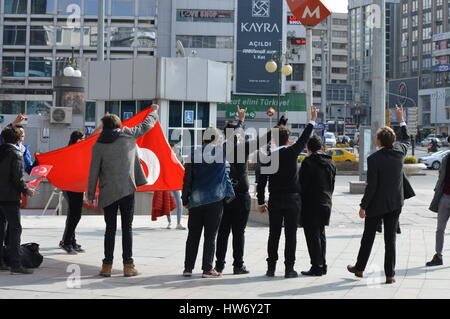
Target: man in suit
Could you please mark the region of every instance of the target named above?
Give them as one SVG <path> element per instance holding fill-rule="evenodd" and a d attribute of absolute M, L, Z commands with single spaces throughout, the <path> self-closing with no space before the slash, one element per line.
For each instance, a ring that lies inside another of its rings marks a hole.
<path fill-rule="evenodd" d="M 439 266 L 443 265 L 443 251 L 445 232 L 450 215 L 450 167 L 449 154 L 443 158 L 439 173 L 439 177 L 434 190 L 434 197 L 429 209 L 438 214 L 435 247 L 435 254 L 432 260 L 425 265 L 428 267 Z"/>
<path fill-rule="evenodd" d="M 410 141 L 403 115 L 403 107 L 397 107 L 397 118 L 401 128 L 401 138 L 399 143 L 396 143 L 396 137 L 395 133 L 391 128 L 387 127 L 380 128 L 377 132 L 376 137 L 376 144 L 380 149 L 367 158 L 368 167 L 367 176 L 367 185 L 364 196 L 360 205 L 360 217 L 365 220 L 365 226 L 360 249 L 356 265 L 347 267 L 348 271 L 355 274 L 358 277 L 362 277 L 370 255 L 374 241 L 378 224 L 383 220 L 385 227 L 384 237 L 385 241 L 385 267 L 386 283 L 391 284 L 395 282 L 396 244 L 396 231 L 400 215 L 404 202 L 404 178 L 403 165 Z"/>
<path fill-rule="evenodd" d="M 278 140 L 275 141 L 279 147 L 271 152 L 272 165 L 275 158 L 279 158 L 278 169 L 274 174 L 266 174 L 262 173 L 257 188 L 257 195 L 259 207 L 259 211 L 262 213 L 269 211 L 269 227 L 268 256 L 267 260 L 268 266 L 266 275 L 272 278 L 275 274 L 276 263 L 278 259 L 278 248 L 283 222 L 285 229 L 285 278 L 291 278 L 298 277 L 298 273 L 294 270 L 297 239 L 296 236 L 299 216 L 301 208 L 300 187 L 298 179 L 298 157 L 306 145 L 313 131 L 319 110 L 312 107 L 311 116 L 311 121 L 295 144 L 289 146 L 289 140 L 290 132 L 288 128 L 284 126 L 278 126 L 279 133 Z M 270 194 L 268 206 L 265 201 L 265 190 L 267 182 L 269 183 L 269 192 Z"/>
<path fill-rule="evenodd" d="M 319 276 L 326 275 L 327 271 L 326 256 L 326 243 L 325 226 L 329 226 L 332 204 L 332 196 L 334 191 L 336 171 L 336 167 L 330 155 L 323 151 L 324 146 L 322 140 L 319 136 L 314 136 L 309 139 L 307 148 L 309 154 L 302 163 L 299 175 L 299 180 L 301 185 L 302 197 L 301 225 L 303 226 L 312 266 L 310 270 L 302 272 L 302 275 L 309 276 Z"/>

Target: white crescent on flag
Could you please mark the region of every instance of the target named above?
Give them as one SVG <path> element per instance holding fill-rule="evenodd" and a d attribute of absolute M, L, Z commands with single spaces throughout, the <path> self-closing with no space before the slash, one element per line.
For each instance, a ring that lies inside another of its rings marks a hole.
<path fill-rule="evenodd" d="M 155 184 L 159 177 L 161 171 L 160 162 L 158 158 L 155 154 L 155 153 L 148 149 L 137 146 L 138 151 L 138 155 L 142 162 L 144 167 L 144 171 L 146 171 L 146 175 L 148 182 L 146 185 L 151 185 Z"/>

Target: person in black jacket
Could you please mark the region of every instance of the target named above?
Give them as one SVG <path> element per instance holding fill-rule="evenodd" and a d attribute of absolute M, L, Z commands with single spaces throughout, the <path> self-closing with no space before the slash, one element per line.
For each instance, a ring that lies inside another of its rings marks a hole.
<path fill-rule="evenodd" d="M 248 169 L 247 165 L 249 156 L 252 152 L 267 144 L 271 138 L 271 132 L 259 138 L 252 140 L 245 140 L 243 129 L 244 125 L 246 109 L 241 109 L 238 105 L 237 110 L 239 120 L 237 124 L 228 122 L 224 129 L 226 135 L 233 134 L 233 141 L 225 143 L 225 153 L 230 164 L 230 176 L 236 198 L 232 201 L 224 204 L 224 210 L 219 229 L 217 238 L 216 261 L 215 270 L 221 274 L 224 268 L 229 236 L 231 231 L 233 235 L 233 273 L 237 275 L 242 274 L 248 274 L 249 271 L 244 264 L 245 229 L 248 221 L 251 205 L 251 200 L 249 192 Z M 279 125 L 286 124 L 286 120 L 284 116 L 280 119 Z"/>
<path fill-rule="evenodd" d="M 268 257 L 267 259 L 268 267 L 266 275 L 272 278 L 275 274 L 276 263 L 278 259 L 278 248 L 283 222 L 284 220 L 285 234 L 285 278 L 291 278 L 298 277 L 298 273 L 294 270 L 297 239 L 296 236 L 299 216 L 301 208 L 300 187 L 298 179 L 298 157 L 304 148 L 313 131 L 319 109 L 312 108 L 311 115 L 312 120 L 307 126 L 300 137 L 295 144 L 288 146 L 290 133 L 289 129 L 284 126 L 278 127 L 279 133 L 277 142 L 278 148 L 271 151 L 271 167 L 278 158 L 278 168 L 276 172 L 272 174 L 262 173 L 257 188 L 257 194 L 259 207 L 259 211 L 262 213 L 269 211 L 269 226 Z M 270 194 L 268 206 L 265 201 L 265 190 L 267 182 L 269 183 L 269 192 Z"/>
<path fill-rule="evenodd" d="M 396 143 L 396 136 L 393 130 L 388 127 L 384 127 L 378 130 L 376 136 L 376 144 L 380 149 L 367 158 L 368 169 L 367 174 L 367 185 L 364 196 L 360 205 L 360 217 L 365 220 L 365 226 L 356 265 L 347 267 L 348 271 L 355 274 L 358 277 L 362 277 L 370 256 L 376 233 L 377 226 L 382 218 L 385 228 L 384 236 L 385 242 L 385 265 L 384 265 L 387 285 L 395 282 L 396 244 L 396 230 L 405 198 L 404 193 L 404 175 L 403 168 L 404 158 L 407 153 L 410 139 L 407 131 L 407 127 L 403 117 L 403 107 L 397 107 L 397 118 L 401 127 L 401 138 L 399 143 Z"/>
<path fill-rule="evenodd" d="M 9 233 L 9 242 L 8 246 L 10 254 L 10 269 L 11 273 L 26 274 L 34 273 L 32 271 L 23 267 L 20 260 L 20 240 L 22 229 L 20 221 L 20 202 L 22 193 L 31 197 L 35 193 L 33 189 L 28 188 L 23 179 L 23 175 L 24 167 L 22 155 L 16 145 L 21 137 L 20 129 L 15 127 L 7 127 L 2 130 L 1 136 L 4 143 L 0 147 L 0 270 L 8 270 L 4 263 L 4 246 L 6 225 L 8 225 Z"/>
<path fill-rule="evenodd" d="M 299 181 L 301 185 L 302 195 L 302 204 L 301 223 L 304 229 L 306 239 L 312 267 L 309 271 L 301 272 L 306 276 L 321 276 L 327 274 L 326 253 L 326 241 L 325 226 L 329 225 L 332 206 L 332 196 L 334 191 L 336 171 L 336 167 L 331 157 L 323 151 L 324 147 L 321 138 L 317 136 L 313 136 L 308 142 L 308 153 L 310 154 L 302 163 L 299 175 Z"/>

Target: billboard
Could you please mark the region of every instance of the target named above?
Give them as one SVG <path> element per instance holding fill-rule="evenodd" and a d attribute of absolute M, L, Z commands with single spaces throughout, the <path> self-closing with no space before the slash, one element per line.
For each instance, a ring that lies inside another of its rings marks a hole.
<path fill-rule="evenodd" d="M 418 103 L 418 95 L 419 85 L 418 78 L 409 78 L 407 79 L 401 79 L 393 80 L 389 81 L 388 90 L 388 100 L 389 102 L 388 107 L 393 108 L 397 105 L 402 105 L 405 107 L 416 107 Z"/>
<path fill-rule="evenodd" d="M 285 13 L 283 1 L 272 0 L 238 0 L 236 5 L 237 11 L 236 38 L 236 47 L 235 87 L 234 92 L 237 94 L 257 94 L 274 95 L 278 94 L 279 88 L 279 72 L 270 73 L 266 71 L 265 64 L 272 59 L 275 59 L 275 55 L 283 48 L 283 28 Z"/>

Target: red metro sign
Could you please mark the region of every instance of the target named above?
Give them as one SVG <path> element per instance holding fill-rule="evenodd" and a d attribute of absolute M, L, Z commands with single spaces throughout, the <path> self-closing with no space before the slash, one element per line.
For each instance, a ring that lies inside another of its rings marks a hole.
<path fill-rule="evenodd" d="M 291 11 L 294 15 L 303 25 L 308 26 L 315 26 L 328 17 L 331 13 L 325 5 L 319 0 L 286 0 L 289 6 Z"/>

